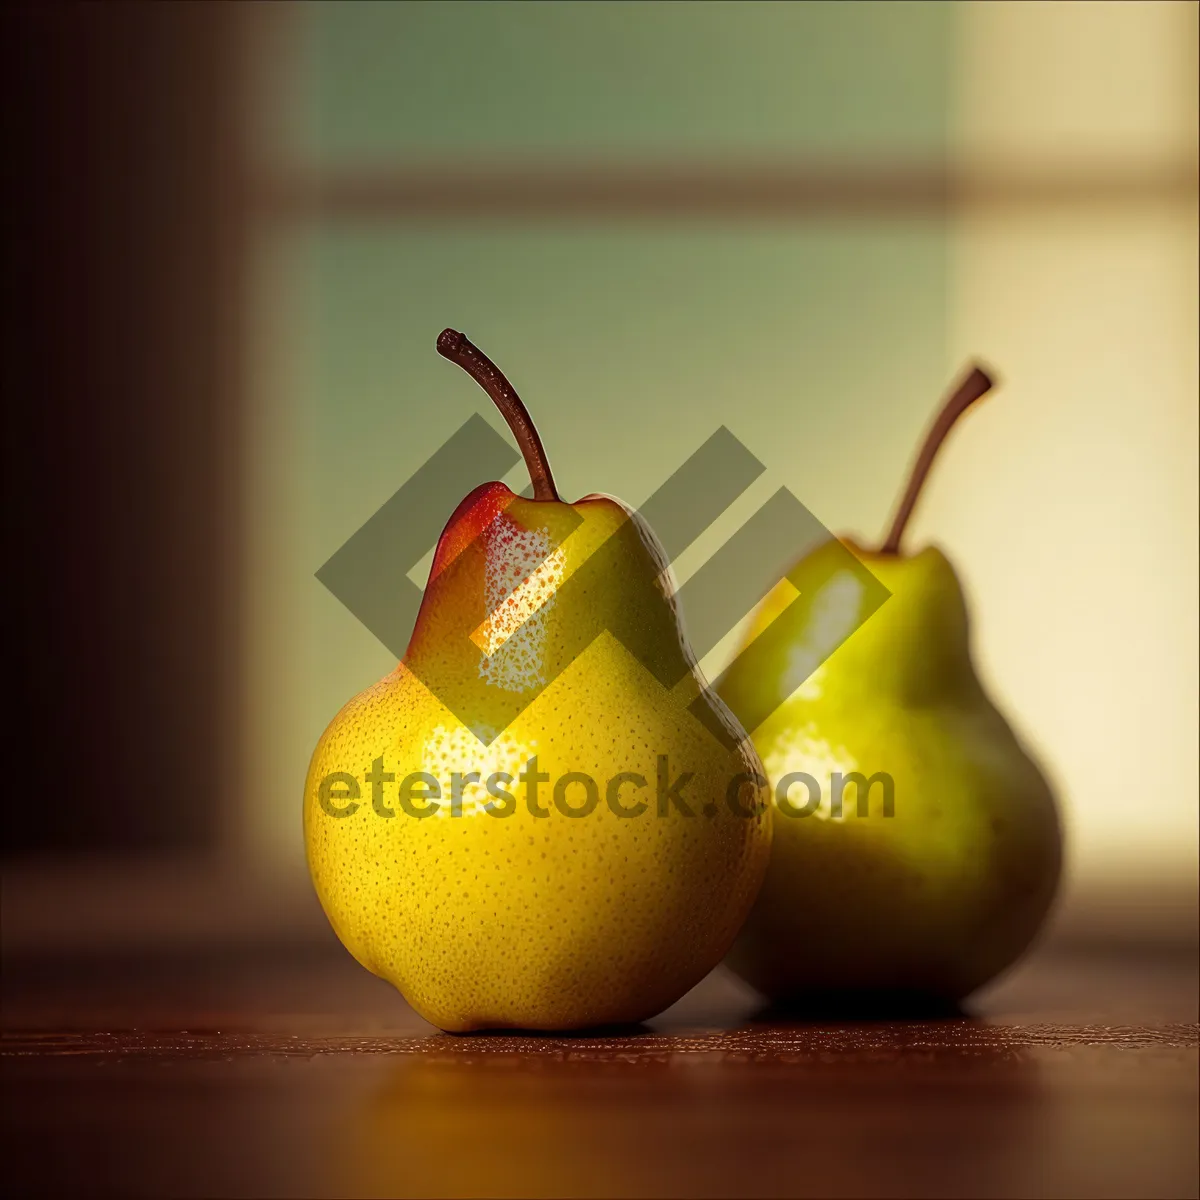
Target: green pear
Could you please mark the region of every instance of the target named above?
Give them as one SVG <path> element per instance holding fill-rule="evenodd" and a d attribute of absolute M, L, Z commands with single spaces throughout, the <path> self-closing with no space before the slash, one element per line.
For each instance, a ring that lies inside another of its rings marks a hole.
<path fill-rule="evenodd" d="M 926 440 L 884 545 L 871 551 L 848 540 L 826 543 L 807 555 L 762 603 L 746 639 L 752 642 L 788 608 L 790 637 L 765 669 L 739 670 L 737 659 L 717 688 L 735 715 L 773 710 L 752 734 L 772 785 L 776 820 L 770 867 L 759 897 L 727 961 L 739 975 L 775 1002 L 847 993 L 884 992 L 957 1002 L 1012 964 L 1032 942 L 1052 903 L 1060 871 L 1061 837 L 1055 802 L 1047 781 L 985 690 L 972 664 L 967 608 L 959 580 L 945 555 L 931 546 L 910 554 L 901 549 L 903 533 L 937 450 L 956 419 L 992 385 L 977 367 L 945 404 Z M 882 603 L 846 565 L 845 546 L 892 595 Z M 866 621 L 839 646 L 844 631 Z"/>

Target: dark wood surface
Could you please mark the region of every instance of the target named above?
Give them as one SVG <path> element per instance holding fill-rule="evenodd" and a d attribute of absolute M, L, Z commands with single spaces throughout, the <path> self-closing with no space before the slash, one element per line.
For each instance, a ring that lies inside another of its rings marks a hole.
<path fill-rule="evenodd" d="M 1195 957 L 1043 954 L 977 1000 L 971 1015 L 872 1019 L 843 1012 L 784 1016 L 758 1011 L 754 996 L 720 971 L 647 1027 L 582 1037 L 447 1036 L 422 1023 L 391 989 L 342 956 L 272 955 L 146 963 L 5 966 L 3 1052 L 7 1190 L 53 1194 L 541 1196 L 1197 1196 L 1197 985 Z"/>

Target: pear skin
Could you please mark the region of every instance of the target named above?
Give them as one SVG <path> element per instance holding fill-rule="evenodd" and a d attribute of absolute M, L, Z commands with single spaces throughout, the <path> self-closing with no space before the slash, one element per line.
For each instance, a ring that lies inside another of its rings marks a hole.
<path fill-rule="evenodd" d="M 771 837 L 769 796 L 759 759 L 744 732 L 705 687 L 679 624 L 660 549 L 641 521 L 612 499 L 591 496 L 571 506 L 558 500 L 543 457 L 502 403 L 531 466 L 536 498 L 524 500 L 499 483 L 485 484 L 464 499 L 442 534 L 409 650 L 394 671 L 346 704 L 325 731 L 312 757 L 303 800 L 307 858 L 318 898 L 339 937 L 361 965 L 394 984 L 421 1015 L 448 1032 L 500 1028 L 563 1030 L 645 1021 L 675 1001 L 720 962 L 740 928 L 765 874 Z M 728 733 L 718 739 L 692 709 L 698 701 Z"/>
<path fill-rule="evenodd" d="M 721 689 L 734 712 L 748 699 L 742 689 L 754 686 L 781 703 L 753 736 L 776 792 L 772 859 L 759 899 L 728 960 L 731 967 L 764 995 L 780 1001 L 819 992 L 912 993 L 959 1001 L 1014 962 L 1032 940 L 1052 903 L 1060 868 L 1060 834 L 1054 798 L 1043 776 L 985 692 L 972 667 L 964 595 L 949 561 L 934 547 L 908 557 L 873 554 L 847 543 L 893 596 L 833 653 L 826 639 L 855 617 L 856 589 L 830 544 L 811 553 L 792 575 L 808 617 L 796 649 L 800 661 L 826 661 L 796 689 L 788 676 L 791 659 L 778 663 L 776 673 Z M 759 633 L 796 594 L 782 586 L 764 601 L 748 636 Z M 834 780 L 861 777 L 845 784 L 838 813 Z M 821 796 L 815 804 L 811 787 L 800 775 L 816 780 Z"/>

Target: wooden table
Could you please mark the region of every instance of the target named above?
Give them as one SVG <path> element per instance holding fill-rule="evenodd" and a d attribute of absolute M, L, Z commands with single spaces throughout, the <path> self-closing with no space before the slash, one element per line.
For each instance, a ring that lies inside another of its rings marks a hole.
<path fill-rule="evenodd" d="M 342 955 L 261 953 L 234 960 L 210 957 L 148 963 L 6 964 L 4 979 L 5 1192 L 183 1195 L 660 1196 L 1197 1196 L 1197 983 L 1195 958 L 1042 954 L 979 1000 L 973 1016 L 849 1020 L 844 1013 L 785 1017 L 756 1012 L 754 996 L 720 971 L 645 1029 L 587 1037 L 447 1036 L 424 1024 L 385 986 Z"/>

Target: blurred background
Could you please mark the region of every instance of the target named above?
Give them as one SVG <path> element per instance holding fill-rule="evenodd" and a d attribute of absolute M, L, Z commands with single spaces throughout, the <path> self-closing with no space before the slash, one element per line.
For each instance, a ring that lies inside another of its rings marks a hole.
<path fill-rule="evenodd" d="M 474 411 L 499 424 L 484 396 L 432 348 L 443 326 L 462 328 L 507 370 L 537 419 L 565 497 L 605 490 L 637 505 L 722 423 L 766 464 L 766 473 L 677 564 L 684 580 L 778 487 L 786 486 L 831 529 L 878 538 L 919 437 L 946 385 L 974 355 L 996 368 L 1004 387 L 956 432 L 918 512 L 912 539 L 944 546 L 968 587 L 981 671 L 1060 789 L 1069 836 L 1067 884 L 1051 938 L 1113 946 L 1195 945 L 1198 811 L 1196 5 L 1140 3 L 364 3 L 9 6 L 1 76 L 10 133 L 6 484 L 18 691 L 11 753 L 28 776 L 5 812 L 3 938 L 6 955 L 333 942 L 307 883 L 299 804 L 311 746 L 342 703 L 393 666 L 387 651 L 316 580 L 313 573 Z M 711 675 L 731 656 L 736 630 L 704 662 Z"/>

